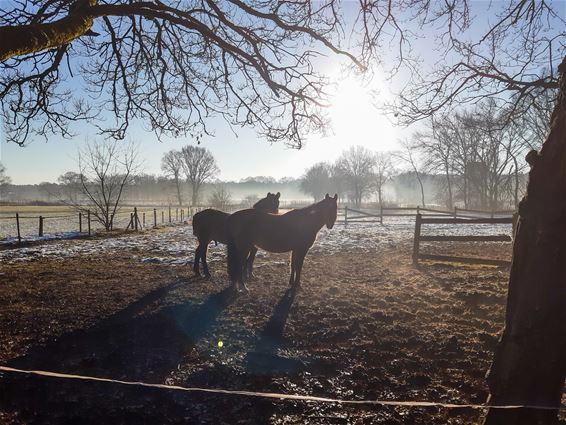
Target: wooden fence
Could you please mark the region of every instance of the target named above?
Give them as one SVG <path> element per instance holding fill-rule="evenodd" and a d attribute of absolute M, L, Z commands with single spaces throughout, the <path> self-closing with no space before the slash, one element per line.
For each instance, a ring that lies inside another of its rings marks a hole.
<path fill-rule="evenodd" d="M 351 208 L 346 206 L 340 209 L 342 213 L 339 214 L 339 219 L 343 219 L 344 224 L 353 223 L 373 223 L 378 222 L 382 224 L 384 217 L 414 217 L 418 214 L 425 215 L 429 217 L 439 216 L 437 217 L 470 218 L 480 218 L 485 217 L 494 218 L 504 216 L 511 216 L 515 211 L 508 210 L 500 211 L 484 211 L 460 208 L 456 207 L 452 210 L 441 210 L 417 206 L 413 207 L 385 207 L 378 210 L 371 211 Z"/>
<path fill-rule="evenodd" d="M 424 217 L 420 214 L 416 214 L 412 260 L 414 265 L 418 265 L 420 259 L 442 261 L 503 266 L 509 265 L 510 261 L 484 258 L 461 257 L 444 255 L 430 254 L 425 254 L 420 252 L 420 241 L 429 241 L 445 242 L 449 241 L 458 242 L 512 242 L 512 237 L 508 235 L 421 235 L 422 224 L 451 224 L 466 225 L 489 224 L 511 224 L 513 227 L 513 235 L 517 216 L 515 213 L 512 217 L 466 218 L 452 218 Z"/>
<path fill-rule="evenodd" d="M 22 231 L 22 223 L 24 220 L 35 221 L 36 225 L 37 233 L 26 235 L 33 236 L 44 237 L 45 231 L 49 232 L 53 225 L 49 225 L 50 220 L 57 219 L 66 219 L 70 222 L 75 223 L 70 226 L 77 226 L 72 230 L 67 231 L 78 231 L 80 236 L 91 236 L 96 219 L 94 215 L 90 210 L 70 214 L 60 215 L 43 214 L 38 216 L 24 215 L 17 212 L 12 215 L 1 216 L 0 220 L 5 221 L 12 221 L 15 223 L 16 237 L 17 242 L 20 244 L 25 237 Z M 145 209 L 145 210 L 134 207 L 131 212 L 125 211 L 119 212 L 114 216 L 117 218 L 125 215 L 129 215 L 129 219 L 127 223 L 126 230 L 132 230 L 137 231 L 144 228 L 151 227 L 179 222 L 192 218 L 195 213 L 209 207 L 199 206 L 180 208 L 168 207 Z M 59 230 L 51 231 L 55 233 L 61 233 Z"/>

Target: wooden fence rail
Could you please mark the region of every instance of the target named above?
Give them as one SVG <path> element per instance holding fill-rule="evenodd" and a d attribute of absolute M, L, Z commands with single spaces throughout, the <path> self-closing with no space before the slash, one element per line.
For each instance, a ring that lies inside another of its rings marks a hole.
<path fill-rule="evenodd" d="M 350 223 L 367 223 L 378 222 L 382 224 L 384 217 L 414 217 L 418 214 L 428 217 L 439 217 L 456 218 L 478 220 L 482 219 L 499 218 L 507 219 L 509 217 L 496 217 L 502 215 L 511 216 L 515 211 L 506 210 L 504 211 L 485 211 L 464 209 L 456 207 L 452 210 L 442 210 L 417 206 L 413 207 L 385 207 L 372 211 L 364 211 L 345 206 L 346 207 L 339 209 L 345 213 L 340 213 L 338 217 L 343 218 L 343 221 L 346 226 Z"/>
<path fill-rule="evenodd" d="M 516 222 L 516 213 L 512 217 L 498 218 L 475 218 L 471 219 L 461 218 L 448 218 L 424 217 L 420 214 L 416 214 L 412 260 L 415 266 L 419 265 L 419 259 L 477 264 L 482 264 L 502 266 L 509 265 L 510 261 L 485 258 L 480 258 L 462 257 L 443 255 L 420 253 L 420 241 L 430 241 L 445 242 L 449 241 L 460 242 L 512 242 L 512 236 L 506 235 L 421 235 L 422 227 L 423 224 L 457 224 L 462 225 L 485 224 L 511 224 L 513 227 L 513 235 Z"/>

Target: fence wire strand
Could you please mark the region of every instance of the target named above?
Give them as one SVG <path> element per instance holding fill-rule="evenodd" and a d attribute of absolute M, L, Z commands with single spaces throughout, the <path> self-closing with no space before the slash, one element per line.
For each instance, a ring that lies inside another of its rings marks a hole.
<path fill-rule="evenodd" d="M 185 387 L 174 385 L 159 384 L 136 381 L 128 381 L 82 375 L 55 372 L 39 370 L 24 370 L 0 365 L 0 372 L 23 374 L 53 378 L 110 383 L 122 385 L 178 391 L 218 394 L 229 396 L 239 396 L 274 399 L 279 400 L 330 403 L 335 403 L 343 405 L 373 405 L 399 407 L 436 407 L 450 409 L 461 409 L 465 408 L 478 410 L 497 409 L 520 409 L 524 408 L 540 410 L 565 411 L 566 405 L 556 406 L 524 405 L 505 405 L 465 404 L 424 401 L 382 400 L 347 400 L 334 398 L 293 394 L 237 390 L 195 387 Z"/>

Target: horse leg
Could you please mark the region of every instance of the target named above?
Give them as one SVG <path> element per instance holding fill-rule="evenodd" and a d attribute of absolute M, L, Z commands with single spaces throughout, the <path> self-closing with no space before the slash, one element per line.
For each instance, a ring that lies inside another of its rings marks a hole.
<path fill-rule="evenodd" d="M 250 281 L 253 277 L 253 265 L 255 258 L 256 254 L 258 250 L 254 245 L 250 250 L 250 254 L 247 258 L 245 268 L 245 278 Z"/>
<path fill-rule="evenodd" d="M 243 288 L 246 292 L 249 292 L 249 289 L 246 284 L 245 281 L 247 277 L 247 269 L 248 265 L 249 257 L 251 254 L 253 248 L 246 248 L 241 251 L 240 263 L 242 266 L 242 271 L 240 274 L 240 283 Z"/>
<path fill-rule="evenodd" d="M 294 251 L 295 261 L 295 276 L 294 287 L 300 287 L 300 280 L 302 268 L 307 251 L 301 251 L 295 254 L 295 252 Z"/>
<path fill-rule="evenodd" d="M 195 251 L 194 257 L 193 268 L 193 272 L 196 274 L 194 275 L 200 276 L 199 264 L 200 260 L 201 243 L 199 241 L 199 245 L 197 247 Z"/>
<path fill-rule="evenodd" d="M 208 242 L 203 246 L 201 253 L 201 258 L 203 266 L 203 269 L 205 277 L 210 278 L 210 273 L 208 267 L 207 260 L 206 260 L 208 248 L 210 241 L 206 241 Z"/>
<path fill-rule="evenodd" d="M 295 280 L 296 264 L 296 251 L 292 251 L 290 266 L 291 265 L 290 279 L 289 282 L 289 286 L 293 287 L 294 285 Z"/>

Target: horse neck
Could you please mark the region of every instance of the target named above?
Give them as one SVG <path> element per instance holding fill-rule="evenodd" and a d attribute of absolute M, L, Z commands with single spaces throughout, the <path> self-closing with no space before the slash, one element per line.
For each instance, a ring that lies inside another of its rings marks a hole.
<path fill-rule="evenodd" d="M 325 225 L 325 219 L 322 208 L 316 205 L 307 209 L 306 214 L 308 222 L 317 232 Z"/>

